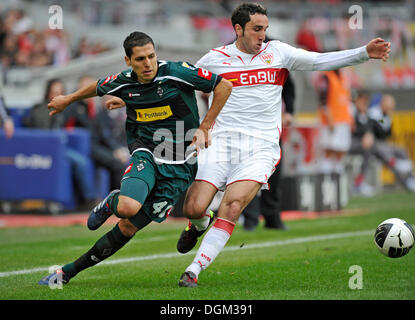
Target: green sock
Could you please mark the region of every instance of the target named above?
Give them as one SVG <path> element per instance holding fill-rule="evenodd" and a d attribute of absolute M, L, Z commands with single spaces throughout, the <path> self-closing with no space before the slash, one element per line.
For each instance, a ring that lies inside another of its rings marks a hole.
<path fill-rule="evenodd" d="M 75 276 L 79 272 L 100 262 L 111 256 L 126 244 L 131 238 L 124 236 L 121 232 L 117 223 L 117 225 L 114 228 L 99 239 L 89 251 L 73 262 L 66 264 L 62 269 L 66 275 L 68 275 L 70 278 Z"/>
<path fill-rule="evenodd" d="M 117 210 L 117 207 L 119 202 L 119 198 L 120 192 L 112 194 L 108 199 L 107 202 L 112 213 L 118 217 L 118 218 L 122 218 L 119 214 Z"/>

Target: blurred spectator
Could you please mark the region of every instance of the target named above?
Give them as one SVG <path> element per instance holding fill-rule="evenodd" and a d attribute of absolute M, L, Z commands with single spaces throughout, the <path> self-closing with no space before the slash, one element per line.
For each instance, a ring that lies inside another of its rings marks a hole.
<path fill-rule="evenodd" d="M 376 138 L 383 141 L 390 137 L 392 133 L 392 117 L 396 106 L 396 102 L 394 97 L 389 94 L 385 94 L 380 97 L 379 103 L 371 106 L 368 112 L 370 118 L 375 120 L 375 124 L 374 131 Z"/>
<path fill-rule="evenodd" d="M 3 127 L 5 134 L 6 138 L 9 139 L 13 137 L 14 133 L 14 124 L 13 120 L 9 117 L 7 110 L 5 106 L 3 96 L 0 87 L 0 123 Z"/>
<path fill-rule="evenodd" d="M 4 68 L 18 66 L 22 67 L 43 66 L 51 64 L 52 60 L 52 56 L 45 46 L 46 37 L 43 32 L 34 29 L 32 20 L 21 10 L 12 9 L 7 12 L 4 18 L 1 28 L 2 32 L 0 57 L 1 55 L 1 62 Z"/>
<path fill-rule="evenodd" d="M 79 127 L 88 129 L 91 134 L 91 156 L 96 166 L 100 166 L 106 169 L 110 172 L 110 190 L 120 189 L 120 182 L 129 158 L 125 157 L 123 146 L 115 140 L 111 132 L 112 124 L 105 108 L 98 109 L 95 98 L 89 98 L 76 103 L 71 106 L 64 111 L 66 122 L 65 126 L 68 128 L 73 127 Z M 89 76 L 82 76 L 79 82 L 79 87 L 85 87 L 95 80 Z"/>
<path fill-rule="evenodd" d="M 23 119 L 23 125 L 27 127 L 45 129 L 59 129 L 63 127 L 63 115 L 59 115 L 55 117 L 49 117 L 49 111 L 47 107 L 48 103 L 56 96 L 64 94 L 65 90 L 64 85 L 62 81 L 58 79 L 50 79 L 47 84 L 45 91 L 44 98 L 42 102 L 33 106 L 30 113 Z"/>
<path fill-rule="evenodd" d="M 63 95 L 65 91 L 63 82 L 58 79 L 51 79 L 47 84 L 43 102 L 40 103 L 34 106 L 29 114 L 24 118 L 23 122 L 25 127 L 44 129 L 61 129 L 64 121 L 62 113 L 53 117 L 49 117 L 49 112 L 47 105 L 53 98 L 59 95 Z M 88 160 L 86 156 L 71 148 L 67 147 L 66 150 L 66 156 L 70 162 L 72 171 L 75 181 L 76 186 L 79 188 L 79 194 L 81 198 L 81 207 L 89 208 L 96 204 L 96 200 L 95 189 L 92 182 L 87 178 L 88 164 Z"/>
<path fill-rule="evenodd" d="M 354 121 L 352 127 L 352 141 L 350 151 L 349 149 L 350 154 L 358 155 L 362 155 L 363 159 L 360 169 L 354 180 L 354 191 L 359 194 L 365 196 L 373 196 L 375 192 L 374 188 L 364 180 L 369 166 L 369 162 L 371 155 L 374 155 L 375 148 L 374 125 L 374 121 L 370 119 L 367 112 L 369 100 L 369 95 L 364 92 L 359 92 L 356 96 L 354 103 L 355 108 L 354 113 Z"/>
<path fill-rule="evenodd" d="M 71 49 L 69 43 L 68 34 L 63 30 L 57 29 L 53 30 L 48 28 L 44 29 L 34 29 L 33 22 L 22 10 L 13 9 L 6 12 L 2 20 L 0 16 L 0 62 L 5 70 L 12 67 L 38 67 L 52 65 L 62 65 L 68 63 L 71 58 Z M 79 47 L 75 49 L 75 57 L 79 57 L 93 55 L 109 50 L 109 47 L 100 42 L 89 42 L 86 38 L 82 38 L 80 42 Z"/>
<path fill-rule="evenodd" d="M 102 143 L 107 145 L 113 151 L 114 157 L 127 165 L 130 159 L 130 154 L 126 143 L 125 122 L 126 114 L 124 109 L 118 109 L 109 111 L 105 106 L 105 102 L 113 97 L 111 96 L 105 95 L 97 105 L 97 109 L 95 121 L 95 126 L 96 130 L 100 135 L 100 139 Z M 121 129 L 122 133 L 119 133 Z"/>
<path fill-rule="evenodd" d="M 16 58 L 18 51 L 17 40 L 17 36 L 16 36 L 12 34 L 5 34 L 2 42 L 2 46 L 0 46 L 0 51 L 1 63 L 4 68 L 8 68 L 12 66 L 16 65 Z"/>
<path fill-rule="evenodd" d="M 33 31 L 31 34 L 31 40 L 30 49 L 27 53 L 27 62 L 26 59 L 26 54 L 24 59 L 18 64 L 22 65 L 26 65 L 32 67 L 39 67 L 49 65 L 53 63 L 53 56 L 52 52 L 48 51 L 46 45 L 46 36 L 43 32 Z"/>
<path fill-rule="evenodd" d="M 359 174 L 355 177 L 354 184 L 355 192 L 364 196 L 370 196 L 374 195 L 374 188 L 370 184 L 366 183 L 365 178 L 369 165 L 370 157 L 374 156 L 393 172 L 395 176 L 402 186 L 408 191 L 415 192 L 415 179 L 412 173 L 413 166 L 405 150 L 386 142 L 385 138 L 391 134 L 391 116 L 390 112 L 394 109 L 395 102 L 393 97 L 389 95 L 383 96 L 380 103 L 380 107 L 375 107 L 376 111 L 372 111 L 372 118 L 370 116 L 370 111 L 368 111 L 369 99 L 369 95 L 362 92 L 357 95 L 355 102 L 356 111 L 355 112 L 355 122 L 353 126 L 353 132 L 352 145 L 350 151 L 351 154 L 362 154 L 363 160 Z"/>
<path fill-rule="evenodd" d="M 408 155 L 406 150 L 387 141 L 387 139 L 392 135 L 392 123 L 393 115 L 396 105 L 395 99 L 391 94 L 386 94 L 382 96 L 379 104 L 369 108 L 368 114 L 370 118 L 374 120 L 374 134 L 377 141 L 376 145 L 379 153 L 385 158 L 387 166 L 393 171 L 398 181 L 409 191 L 415 192 L 415 179 L 413 175 L 413 164 Z"/>
<path fill-rule="evenodd" d="M 322 125 L 321 137 L 321 141 L 324 152 L 323 158 L 320 163 L 320 171 L 323 173 L 336 173 L 341 174 L 344 170 L 343 156 L 349 150 L 351 143 L 351 125 L 353 120 L 351 113 L 351 97 L 349 85 L 340 70 L 323 72 L 317 88 L 319 96 L 319 108 L 320 121 Z"/>
<path fill-rule="evenodd" d="M 47 36 L 45 42 L 45 46 L 48 52 L 52 53 L 52 60 L 54 65 L 62 65 L 68 63 L 70 60 L 71 56 L 68 38 L 68 36 L 63 30 L 57 29 L 48 29 L 46 32 Z"/>
<path fill-rule="evenodd" d="M 296 37 L 296 42 L 298 46 L 308 51 L 321 52 L 321 45 L 319 41 L 313 32 L 313 28 L 309 26 L 309 20 L 305 20 L 302 24 L 300 28 L 298 30 Z"/>
<path fill-rule="evenodd" d="M 92 43 L 94 42 L 89 42 L 86 37 L 81 37 L 79 41 L 78 46 L 75 51 L 74 57 L 77 58 L 86 57 L 101 53 L 109 50 L 109 48 L 102 43 L 100 42 Z"/>
<path fill-rule="evenodd" d="M 108 111 L 105 106 L 105 102 L 114 96 L 106 95 L 100 99 L 101 105 L 98 106 L 102 113 L 103 113 L 111 119 L 107 121 L 111 124 L 109 128 L 111 131 L 112 135 L 119 145 L 124 146 L 129 154 L 126 142 L 127 141 L 125 129 L 125 123 L 127 116 L 125 111 L 123 108 L 119 108 Z"/>

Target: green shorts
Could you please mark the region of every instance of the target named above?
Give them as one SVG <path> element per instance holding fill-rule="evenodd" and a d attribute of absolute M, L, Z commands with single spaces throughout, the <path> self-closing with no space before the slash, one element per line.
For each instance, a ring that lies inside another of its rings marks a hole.
<path fill-rule="evenodd" d="M 130 164 L 127 168 L 121 181 L 121 195 L 123 195 L 122 183 L 128 179 L 139 179 L 145 182 L 148 188 L 148 194 L 143 202 L 142 191 L 138 190 L 135 194 L 131 194 L 131 191 L 126 195 L 133 198 L 142 203 L 142 207 L 140 211 L 145 213 L 151 219 L 157 222 L 161 222 L 165 220 L 170 210 L 176 203 L 180 197 L 189 187 L 195 178 L 197 170 L 197 163 L 191 164 L 156 164 L 151 153 L 146 151 L 137 151 L 132 155 Z M 137 215 L 128 219 L 135 225 L 134 218 L 140 216 L 138 213 Z"/>

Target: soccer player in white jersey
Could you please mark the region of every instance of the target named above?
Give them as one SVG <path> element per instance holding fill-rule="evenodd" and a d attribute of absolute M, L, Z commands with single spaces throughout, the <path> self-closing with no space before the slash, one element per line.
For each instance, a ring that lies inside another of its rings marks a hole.
<path fill-rule="evenodd" d="M 317 70 L 332 70 L 361 63 L 371 59 L 388 60 L 390 49 L 390 43 L 378 38 L 372 40 L 365 46 L 355 49 L 325 53 L 310 52 L 296 48 L 279 41 L 271 41 L 264 43 L 268 22 L 266 9 L 261 4 L 248 3 L 237 6 L 232 15 L 232 22 L 237 38 L 233 44 L 213 49 L 199 60 L 196 65 L 209 71 L 220 75 L 233 83 L 233 90 L 211 130 L 212 136 L 212 147 L 201 150 L 198 159 L 198 171 L 195 182 L 189 188 L 184 205 L 184 213 L 190 220 L 189 224 L 180 236 L 177 246 L 179 252 L 185 253 L 191 250 L 212 221 L 212 216 L 207 209 L 218 190 L 224 191 L 224 196 L 219 206 L 217 219 L 204 237 L 193 261 L 181 276 L 179 286 L 196 287 L 199 274 L 209 266 L 225 246 L 233 231 L 235 224 L 243 210 L 261 188 L 268 188 L 267 181 L 273 172 L 281 156 L 278 142 L 281 134 L 281 94 L 283 85 L 289 71 L 294 70 L 312 71 Z"/>

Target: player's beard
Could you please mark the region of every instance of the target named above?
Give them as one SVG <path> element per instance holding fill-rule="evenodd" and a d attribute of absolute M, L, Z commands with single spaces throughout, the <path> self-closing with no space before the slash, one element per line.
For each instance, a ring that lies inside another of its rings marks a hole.
<path fill-rule="evenodd" d="M 262 44 L 262 42 L 258 49 L 256 48 L 257 44 L 252 42 L 251 41 L 249 38 L 245 38 L 245 31 L 244 28 L 242 32 L 241 41 L 246 51 L 247 51 L 251 54 L 256 54 L 261 50 Z"/>

